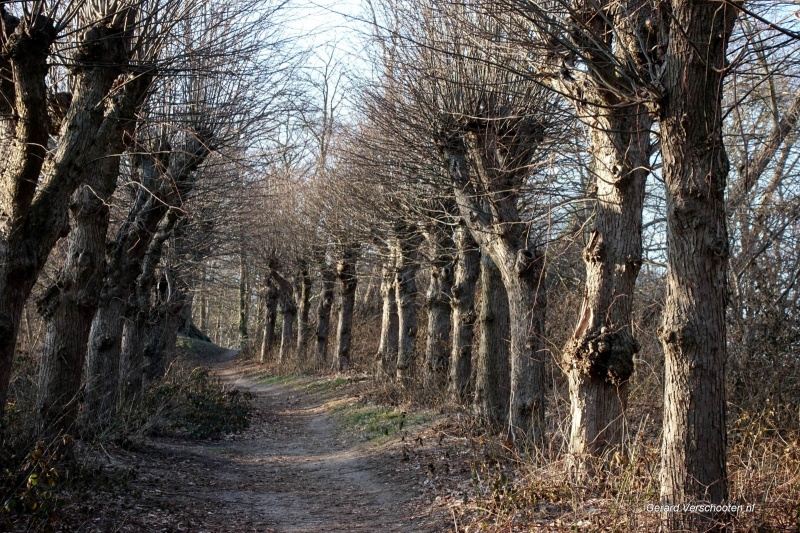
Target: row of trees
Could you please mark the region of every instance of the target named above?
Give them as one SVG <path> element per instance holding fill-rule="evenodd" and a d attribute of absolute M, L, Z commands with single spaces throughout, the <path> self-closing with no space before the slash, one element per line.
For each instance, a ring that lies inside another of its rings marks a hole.
<path fill-rule="evenodd" d="M 672 504 L 726 501 L 726 374 L 739 397 L 759 395 L 725 365 L 766 376 L 771 365 L 788 364 L 797 341 L 798 219 L 796 124 L 800 111 L 793 58 L 796 36 L 790 7 L 687 1 L 587 1 L 381 2 L 368 3 L 373 73 L 350 77 L 336 56 L 315 59 L 318 69 L 303 71 L 278 30 L 282 5 L 165 0 L 94 1 L 2 3 L 0 175 L 0 406 L 6 403 L 23 310 L 32 293 L 45 325 L 37 406 L 41 436 L 75 431 L 81 401 L 86 429 L 111 423 L 119 406 L 135 403 L 146 384 L 163 373 L 179 329 L 197 332 L 193 322 L 219 342 L 234 340 L 259 356 L 345 370 L 354 362 L 353 321 L 381 319 L 371 371 L 407 389 L 443 390 L 522 446 L 541 446 L 550 439 L 546 372 L 553 359 L 567 378 L 570 400 L 569 469 L 578 479 L 594 475 L 599 462 L 625 446 L 628 395 L 641 342 L 633 319 L 641 267 L 666 288 L 660 326 L 645 324 L 660 341 L 665 363 L 661 500 Z M 705 527 L 712 514 L 665 514 L 670 529 Z M 576 302 L 567 322 L 547 312 L 563 302 Z"/>
<path fill-rule="evenodd" d="M 374 371 L 409 387 L 416 375 L 429 388 L 445 387 L 454 400 L 473 404 L 476 412 L 520 442 L 544 443 L 546 436 L 545 366 L 553 356 L 553 332 L 564 325 L 548 323 L 546 307 L 560 293 L 559 280 L 574 275 L 573 244 L 582 241 L 583 298 L 574 311 L 574 326 L 555 358 L 568 378 L 571 411 L 568 463 L 576 477 L 592 476 L 598 461 L 624 446 L 627 397 L 641 342 L 634 334 L 633 315 L 638 275 L 644 261 L 667 288 L 658 334 L 665 359 L 661 500 L 670 503 L 726 501 L 726 372 L 729 332 L 763 340 L 777 332 L 775 320 L 784 323 L 796 293 L 795 237 L 797 198 L 793 170 L 797 101 L 791 57 L 796 41 L 787 10 L 771 5 L 753 7 L 711 2 L 508 2 L 371 3 L 376 73 L 362 84 L 357 103 L 359 120 L 346 125 L 330 125 L 334 78 L 324 76 L 318 114 L 304 125 L 314 132 L 310 159 L 302 156 L 295 183 L 266 203 L 275 215 L 272 227 L 257 226 L 247 264 L 261 264 L 258 276 L 248 278 L 261 288 L 256 311 L 260 358 L 267 358 L 276 323 L 282 323 L 279 359 L 295 353 L 303 360 L 326 361 L 334 280 L 339 279 L 339 317 L 332 366 L 347 368 L 354 302 L 363 301 L 368 312 L 379 294 L 381 327 Z M 712 514 L 667 514 L 664 522 L 672 529 L 703 527 Z M 734 350 L 734 366 L 766 364 L 753 343 L 750 350 Z M 770 358 L 785 357 L 797 322 L 790 320 Z M 317 299 L 316 325 L 308 318 L 312 300 Z M 320 281 L 309 301 L 312 277 Z M 241 309 L 250 305 L 245 289 Z M 767 291 L 780 300 L 764 300 Z M 308 349 L 315 331 L 317 346 Z"/>
<path fill-rule="evenodd" d="M 39 436 L 48 439 L 75 430 L 81 402 L 85 429 L 105 428 L 114 418 L 118 406 L 135 402 L 145 384 L 163 374 L 178 332 L 190 315 L 198 265 L 210 254 L 210 243 L 226 226 L 226 214 L 210 208 L 225 198 L 231 203 L 233 184 L 252 178 L 264 158 L 258 154 L 275 145 L 270 135 L 280 121 L 278 112 L 289 95 L 289 73 L 296 62 L 278 28 L 281 3 L 220 3 L 170 0 L 104 0 L 89 2 L 3 2 L 0 65 L 2 84 L 0 141 L 3 145 L 0 229 L 0 404 L 5 407 L 23 309 L 42 273 L 35 303 L 44 322 L 37 404 Z"/>

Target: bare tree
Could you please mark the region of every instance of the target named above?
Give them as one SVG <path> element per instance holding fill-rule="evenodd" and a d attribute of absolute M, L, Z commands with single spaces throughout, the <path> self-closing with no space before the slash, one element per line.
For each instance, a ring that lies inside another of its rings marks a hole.
<path fill-rule="evenodd" d="M 343 244 L 342 254 L 336 266 L 336 271 L 341 287 L 341 293 L 336 342 L 336 364 L 340 372 L 346 370 L 350 363 L 350 349 L 352 334 L 352 325 L 357 283 L 356 268 L 356 263 L 360 250 L 360 243 Z"/>
<path fill-rule="evenodd" d="M 452 309 L 452 337 L 449 384 L 448 389 L 451 397 L 463 402 L 467 397 L 467 392 L 471 371 L 472 347 L 476 317 L 475 302 L 475 287 L 478 281 L 479 273 L 479 264 L 481 256 L 477 245 L 463 222 L 455 232 L 455 242 L 457 249 L 451 305 Z M 487 293 L 486 297 L 494 297 Z"/>
<path fill-rule="evenodd" d="M 71 197 L 85 176 L 85 170 L 92 162 L 104 159 L 113 149 L 113 138 L 119 135 L 122 113 L 130 112 L 131 102 L 120 96 L 126 92 L 122 86 L 131 51 L 131 38 L 136 14 L 135 5 L 113 7 L 108 3 L 100 3 L 100 9 L 80 9 L 79 3 L 20 2 L 1 6 L 2 26 L 2 84 L 0 142 L 6 155 L 0 168 L 5 186 L 0 197 L 0 269 L 0 406 L 5 403 L 22 307 L 55 243 L 68 229 L 68 206 Z M 48 67 L 55 44 L 60 47 L 69 31 L 78 31 L 79 36 L 72 49 L 64 50 L 72 63 L 72 91 L 60 96 L 52 107 L 56 116 L 51 119 L 47 97 Z M 51 121 L 59 125 L 54 149 L 47 150 Z"/>

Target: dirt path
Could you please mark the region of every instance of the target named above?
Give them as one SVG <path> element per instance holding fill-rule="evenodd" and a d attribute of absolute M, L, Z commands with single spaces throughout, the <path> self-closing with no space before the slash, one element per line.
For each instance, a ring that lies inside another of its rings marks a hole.
<path fill-rule="evenodd" d="M 329 532 L 352 531 L 387 532 L 443 531 L 449 529 L 444 517 L 436 517 L 420 499 L 419 472 L 400 467 L 401 451 L 391 445 L 373 446 L 341 433 L 332 417 L 324 395 L 306 392 L 284 384 L 262 384 L 246 376 L 249 369 L 233 362 L 234 352 L 229 352 L 214 369 L 225 381 L 254 394 L 257 413 L 250 428 L 241 435 L 218 443 L 167 439 L 154 440 L 146 451 L 147 459 L 138 465 L 139 474 L 133 485 L 143 494 L 137 508 L 117 530 L 133 530 L 143 525 L 154 531 L 224 531 Z"/>

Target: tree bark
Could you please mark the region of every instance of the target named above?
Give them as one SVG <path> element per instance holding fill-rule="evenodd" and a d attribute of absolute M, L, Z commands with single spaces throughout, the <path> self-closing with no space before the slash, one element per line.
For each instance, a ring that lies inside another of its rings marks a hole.
<path fill-rule="evenodd" d="M 0 166 L 4 187 L 0 191 L 0 412 L 5 405 L 20 318 L 24 304 L 53 246 L 68 230 L 68 208 L 71 197 L 85 176 L 85 169 L 93 162 L 106 157 L 114 142 L 126 101 L 113 87 L 128 61 L 127 34 L 116 24 L 95 23 L 83 33 L 75 54 L 75 84 L 69 109 L 63 119 L 56 149 L 47 151 L 50 120 L 47 103 L 48 56 L 57 32 L 53 20 L 40 12 L 28 14 L 20 22 L 3 10 L 3 50 L 0 54 L 0 71 L 3 107 L 14 110 L 0 119 L 5 156 Z"/>
<path fill-rule="evenodd" d="M 206 276 L 207 264 L 204 262 L 202 267 L 200 297 L 200 322 L 199 327 L 200 331 L 207 335 L 209 326 L 208 317 L 209 310 L 208 299 L 208 288 Z"/>
<path fill-rule="evenodd" d="M 111 292 L 105 287 L 100 296 L 100 303 L 92 323 L 88 348 L 88 357 L 86 391 L 86 401 L 84 411 L 84 425 L 91 427 L 102 427 L 110 421 L 115 412 L 120 372 L 121 350 L 121 341 L 124 329 L 124 320 L 127 309 L 127 299 L 122 299 L 117 291 Z"/>
<path fill-rule="evenodd" d="M 299 272 L 299 280 L 300 284 L 298 298 L 298 305 L 297 350 L 298 359 L 302 361 L 306 359 L 308 347 L 309 325 L 309 319 L 310 307 L 309 303 L 312 286 L 312 281 L 307 263 L 305 261 L 301 261 Z"/>
<path fill-rule="evenodd" d="M 136 279 L 132 301 L 128 305 L 120 354 L 120 399 L 123 405 L 132 406 L 138 401 L 145 382 L 146 354 L 148 347 L 147 339 L 150 331 L 159 326 L 159 300 L 153 305 L 153 294 L 156 287 L 157 268 L 162 258 L 165 243 L 172 235 L 177 225 L 185 220 L 179 210 L 171 210 L 160 223 L 141 262 L 140 271 Z"/>
<path fill-rule="evenodd" d="M 336 273 L 327 265 L 321 262 L 321 274 L 322 280 L 319 297 L 317 312 L 316 345 L 316 363 L 320 368 L 324 368 L 327 362 L 327 350 L 330 328 L 331 312 L 335 296 L 335 285 Z"/>
<path fill-rule="evenodd" d="M 249 343 L 248 327 L 249 315 L 249 302 L 248 279 L 247 256 L 243 248 L 240 252 L 239 287 L 239 320 L 238 324 L 239 344 L 239 350 L 244 351 L 248 349 Z"/>
<path fill-rule="evenodd" d="M 188 286 L 178 273 L 172 268 L 167 266 L 161 279 L 158 284 L 156 306 L 153 313 L 153 317 L 148 324 L 149 328 L 145 335 L 147 340 L 143 354 L 143 371 L 141 375 L 141 384 L 142 388 L 164 376 L 167 367 L 171 362 L 179 330 L 185 319 L 187 307 L 191 305 L 186 295 Z"/>
<path fill-rule="evenodd" d="M 489 257 L 483 256 L 480 260 L 480 304 L 478 318 L 478 356 L 476 365 L 474 407 L 475 414 L 484 421 L 495 431 L 501 431 L 508 421 L 510 394 L 510 371 L 509 350 L 510 324 L 509 301 L 500 272 Z"/>
<path fill-rule="evenodd" d="M 479 278 L 479 268 L 481 256 L 478 246 L 472 237 L 468 229 L 462 223 L 456 231 L 455 242 L 457 249 L 457 254 L 451 303 L 452 340 L 449 385 L 449 394 L 451 398 L 461 403 L 467 400 L 469 381 L 471 376 L 472 348 L 476 316 L 475 307 L 475 287 Z"/>
<path fill-rule="evenodd" d="M 289 360 L 292 349 L 293 326 L 297 311 L 291 284 L 286 278 L 272 268 L 271 275 L 276 282 L 279 290 L 279 305 L 282 317 L 281 342 L 279 349 L 278 360 L 279 364 Z"/>
<path fill-rule="evenodd" d="M 622 444 L 624 413 L 627 402 L 628 381 L 634 370 L 633 357 L 640 347 L 632 332 L 633 294 L 642 259 L 642 216 L 645 182 L 648 173 L 651 150 L 649 138 L 652 120 L 642 104 L 623 112 L 614 110 L 603 113 L 599 108 L 590 132 L 596 177 L 597 204 L 593 231 L 583 254 L 586 271 L 586 283 L 583 301 L 574 333 L 564 349 L 563 358 L 570 386 L 571 412 L 572 421 L 570 439 L 571 468 L 575 476 L 592 475 L 591 458 L 600 458 Z"/>
<path fill-rule="evenodd" d="M 266 362 L 274 340 L 275 328 L 277 321 L 277 310 L 280 297 L 279 291 L 269 277 L 267 281 L 265 315 L 264 330 L 260 353 L 260 364 Z"/>
<path fill-rule="evenodd" d="M 45 337 L 40 365 L 38 395 L 39 435 L 48 441 L 60 434 L 72 432 L 77 414 L 77 399 L 82 380 L 88 338 L 100 291 L 102 287 L 105 256 L 105 241 L 109 219 L 108 201 L 116 185 L 119 167 L 119 156 L 111 156 L 91 165 L 88 181 L 75 192 L 70 208 L 73 228 L 71 232 L 67 257 L 55 283 L 37 303 L 45 322 Z"/>
<path fill-rule="evenodd" d="M 336 340 L 336 355 L 337 367 L 340 372 L 347 370 L 350 364 L 350 352 L 352 336 L 352 324 L 357 285 L 357 276 L 356 263 L 360 249 L 360 243 L 355 243 L 345 247 L 342 258 L 337 264 L 337 276 L 341 285 L 341 303 L 339 311 L 339 317 Z"/>
<path fill-rule="evenodd" d="M 154 325 L 150 324 L 156 317 L 151 315 L 152 310 L 149 304 L 144 313 L 137 308 L 130 312 L 128 317 L 124 322 L 124 327 L 120 353 L 120 363 L 119 367 L 120 381 L 120 403 L 122 407 L 133 407 L 138 401 L 143 388 L 145 364 L 145 352 L 147 348 L 148 335 Z"/>
<path fill-rule="evenodd" d="M 122 319 L 128 311 L 128 300 L 142 271 L 143 262 L 160 223 L 170 210 L 176 215 L 175 209 L 191 191 L 194 185 L 194 173 L 208 155 L 211 139 L 205 134 L 187 137 L 185 145 L 174 153 L 166 147 L 157 147 L 152 155 L 143 150 L 137 154 L 136 166 L 141 175 L 143 184 L 126 219 L 107 248 L 107 273 L 98 308 L 93 323 L 89 341 L 85 417 L 86 423 L 102 427 L 112 419 L 115 409 L 115 401 L 119 380 L 122 332 Z"/>
<path fill-rule="evenodd" d="M 664 67 L 664 97 L 660 103 L 661 138 L 663 159 L 663 173 L 667 190 L 667 246 L 668 262 L 666 300 L 659 336 L 665 352 L 665 403 L 661 479 L 661 502 L 672 505 L 700 502 L 722 503 L 727 499 L 725 386 L 726 347 L 727 261 L 729 249 L 726 223 L 725 194 L 728 163 L 722 136 L 722 83 L 726 65 L 726 50 L 736 14 L 736 6 L 707 1 L 672 0 L 671 6 L 670 32 Z M 664 513 L 662 526 L 669 530 L 706 530 L 713 513 Z"/>
<path fill-rule="evenodd" d="M 546 356 L 544 341 L 544 329 L 546 306 L 543 265 L 544 258 L 537 249 L 528 242 L 529 234 L 525 229 L 519 213 L 519 195 L 520 165 L 502 155 L 504 149 L 496 138 L 481 132 L 467 134 L 465 143 L 455 143 L 445 151 L 454 188 L 454 194 L 463 218 L 475 240 L 500 270 L 509 300 L 510 318 L 511 397 L 508 423 L 510 437 L 515 440 L 529 440 L 540 444 L 544 437 L 544 363 Z M 526 125 L 533 130 L 527 134 L 536 138 L 538 125 Z M 475 167 L 476 177 L 470 177 L 470 164 Z M 471 156 L 467 158 L 468 146 Z"/>
<path fill-rule="evenodd" d="M 377 356 L 377 372 L 379 376 L 393 377 L 395 370 L 394 366 L 396 361 L 399 339 L 398 307 L 396 301 L 396 273 L 394 239 L 389 239 L 389 253 L 382 266 L 380 291 L 382 302 L 382 314 L 380 340 Z"/>
<path fill-rule="evenodd" d="M 396 232 L 397 237 L 396 277 L 395 281 L 396 291 L 396 301 L 398 308 L 398 326 L 399 338 L 396 370 L 398 379 L 404 386 L 409 384 L 415 373 L 416 355 L 417 317 L 417 287 L 416 282 L 418 237 L 412 228 L 401 226 Z"/>
<path fill-rule="evenodd" d="M 450 335 L 450 304 L 453 279 L 453 269 L 449 261 L 445 264 L 439 264 L 432 267 L 431 279 L 426 295 L 427 317 L 426 347 L 425 352 L 427 381 L 439 388 L 445 385 L 448 367 L 448 343 Z"/>
<path fill-rule="evenodd" d="M 579 478 L 593 473 L 592 460 L 606 456 L 622 443 L 624 410 L 627 400 L 628 380 L 633 370 L 633 356 L 640 349 L 631 329 L 633 293 L 642 258 L 641 232 L 645 181 L 649 172 L 652 149 L 650 138 L 653 119 L 639 93 L 632 89 L 627 77 L 638 79 L 649 75 L 652 60 L 657 52 L 657 18 L 650 3 L 634 0 L 615 3 L 602 1 L 598 8 L 608 15 L 599 18 L 591 9 L 577 9 L 569 15 L 577 30 L 571 34 L 571 45 L 581 52 L 574 66 L 563 69 L 553 62 L 558 52 L 542 61 L 556 68 L 551 73 L 556 90 L 571 99 L 590 136 L 591 169 L 594 176 L 594 227 L 583 255 L 586 273 L 585 292 L 573 335 L 564 347 L 562 358 L 570 385 L 572 423 L 568 469 Z M 606 41 L 597 40 L 596 35 L 606 35 Z"/>

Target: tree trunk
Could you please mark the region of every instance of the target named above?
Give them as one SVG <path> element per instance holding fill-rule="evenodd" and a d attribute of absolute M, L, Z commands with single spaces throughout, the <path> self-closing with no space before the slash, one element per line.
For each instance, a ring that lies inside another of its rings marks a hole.
<path fill-rule="evenodd" d="M 121 343 L 127 306 L 127 298 L 123 299 L 116 293 L 110 293 L 107 286 L 101 294 L 101 301 L 91 326 L 88 348 L 88 360 L 84 415 L 84 425 L 102 427 L 112 419 L 116 410 L 117 391 L 120 373 Z"/>
<path fill-rule="evenodd" d="M 415 373 L 417 322 L 417 307 L 416 303 L 417 293 L 416 277 L 417 269 L 417 254 L 418 240 L 413 228 L 400 227 L 396 233 L 398 243 L 396 247 L 397 252 L 396 271 L 396 301 L 398 308 L 398 329 L 399 333 L 398 352 L 396 370 L 398 379 L 404 386 L 409 384 Z"/>
<path fill-rule="evenodd" d="M 260 361 L 262 364 L 266 362 L 274 340 L 275 328 L 277 321 L 277 311 L 280 295 L 281 294 L 269 278 L 267 281 L 265 315 L 264 330 L 260 353 Z"/>
<path fill-rule="evenodd" d="M 545 258 L 529 246 L 529 234 L 520 218 L 517 194 L 512 193 L 513 185 L 520 177 L 515 166 L 508 172 L 499 172 L 502 167 L 500 149 L 481 135 L 470 135 L 471 162 L 480 168 L 479 175 L 492 177 L 482 178 L 480 182 L 470 178 L 470 171 L 465 146 L 453 146 L 447 154 L 450 174 L 455 186 L 454 193 L 463 219 L 471 231 L 472 236 L 500 270 L 509 300 L 511 345 L 511 384 L 509 422 L 509 436 L 515 440 L 530 440 L 540 444 L 544 436 L 544 363 L 546 355 L 544 343 L 545 293 L 543 264 Z M 486 190 L 479 196 L 476 190 Z"/>
<path fill-rule="evenodd" d="M 666 300 L 659 336 L 665 352 L 665 400 L 661 479 L 661 502 L 673 505 L 701 502 L 721 503 L 727 499 L 725 381 L 728 234 L 726 226 L 725 193 L 728 163 L 722 136 L 722 80 L 726 67 L 726 50 L 736 14 L 736 6 L 707 1 L 672 0 L 670 38 L 666 54 L 663 80 L 665 95 L 660 107 L 663 172 L 667 190 L 667 254 L 668 262 Z M 705 530 L 714 513 L 677 513 L 663 514 L 665 528 L 671 530 Z"/>
<path fill-rule="evenodd" d="M 246 252 L 242 249 L 240 253 L 239 286 L 239 319 L 238 323 L 239 351 L 247 351 L 249 344 L 248 328 L 249 312 L 248 275 L 247 260 Z"/>
<path fill-rule="evenodd" d="M 281 342 L 279 349 L 278 360 L 279 364 L 288 361 L 292 351 L 293 329 L 294 322 L 297 312 L 297 308 L 294 300 L 292 287 L 288 280 L 280 274 L 273 270 L 272 275 L 279 287 L 279 304 L 282 317 Z"/>
<path fill-rule="evenodd" d="M 446 264 L 432 265 L 431 279 L 426 296 L 427 315 L 426 349 L 425 354 L 427 381 L 439 388 L 446 382 L 448 358 L 448 342 L 450 334 L 450 305 L 453 276 L 452 264 Z"/>
<path fill-rule="evenodd" d="M 202 267 L 200 297 L 200 319 L 199 328 L 202 333 L 208 335 L 209 322 L 208 319 L 209 308 L 208 299 L 208 286 L 206 277 L 207 275 L 207 266 L 205 262 L 203 262 Z"/>
<path fill-rule="evenodd" d="M 132 109 L 137 103 L 127 96 L 142 83 L 148 84 L 151 78 L 144 73 L 137 82 L 131 77 L 122 97 L 110 99 L 107 106 L 102 106 L 114 83 L 123 72 L 128 59 L 125 45 L 128 35 L 115 24 L 97 23 L 84 30 L 75 50 L 75 83 L 69 108 L 62 121 L 56 149 L 47 151 L 50 121 L 47 102 L 48 55 L 57 33 L 53 20 L 41 13 L 26 14 L 21 22 L 3 9 L 3 58 L 0 62 L 0 102 L 0 127 L 3 137 L 0 147 L 4 154 L 0 167 L 3 186 L 0 190 L 0 337 L 0 419 L 5 405 L 22 309 L 53 246 L 68 230 L 68 208 L 72 196 L 85 177 L 85 168 L 107 156 L 118 140 L 120 121 L 133 116 Z"/>
<path fill-rule="evenodd" d="M 361 244 L 352 244 L 345 249 L 343 257 L 337 264 L 337 276 L 341 284 L 341 303 L 339 311 L 339 317 L 336 340 L 336 355 L 337 367 L 340 372 L 347 370 L 350 364 L 350 351 L 352 335 L 352 325 L 357 283 L 357 275 L 356 264 Z"/>
<path fill-rule="evenodd" d="M 538 252 L 529 250 L 519 250 L 513 266 L 506 264 L 505 269 L 501 269 L 509 300 L 511 345 L 511 388 L 509 418 L 509 432 L 515 439 L 528 438 L 534 442 L 541 443 L 544 437 L 544 365 L 547 355 L 545 348 L 544 333 L 546 310 L 546 297 L 543 267 L 544 259 Z"/>
<path fill-rule="evenodd" d="M 307 353 L 310 305 L 309 303 L 312 286 L 312 280 L 310 275 L 308 266 L 305 262 L 301 262 L 299 279 L 300 284 L 298 299 L 297 353 L 298 359 L 301 361 L 305 360 Z"/>
<path fill-rule="evenodd" d="M 480 258 L 480 304 L 478 318 L 478 357 L 476 365 L 474 408 L 475 414 L 496 431 L 502 430 L 508 419 L 510 395 L 510 372 L 509 349 L 510 323 L 509 302 L 500 271 L 487 255 Z"/>
<path fill-rule="evenodd" d="M 564 364 L 569 378 L 572 422 L 570 440 L 571 469 L 576 476 L 592 475 L 593 467 L 586 462 L 605 455 L 622 444 L 624 411 L 627 402 L 628 381 L 634 370 L 633 357 L 640 347 L 632 332 L 632 315 L 634 290 L 642 259 L 642 211 L 651 150 L 649 137 L 652 120 L 644 106 L 640 105 L 626 111 L 597 111 L 596 122 L 590 130 L 596 177 L 597 204 L 593 231 L 583 254 L 586 271 L 586 286 L 577 326 L 563 353 Z"/>
<path fill-rule="evenodd" d="M 380 294 L 380 288 L 376 278 L 380 270 L 377 263 L 376 263 L 369 266 L 369 270 L 367 274 L 368 285 L 363 289 L 363 293 L 360 299 L 360 306 L 362 316 L 373 316 L 377 309 L 377 301 Z"/>
<path fill-rule="evenodd" d="M 87 183 L 77 190 L 70 207 L 73 228 L 71 232 L 67 257 L 55 283 L 38 302 L 38 307 L 45 320 L 45 336 L 39 374 L 38 400 L 39 428 L 42 438 L 49 440 L 59 434 L 72 432 L 77 414 L 77 397 L 82 381 L 88 338 L 103 281 L 105 262 L 105 241 L 109 220 L 108 201 L 116 185 L 119 167 L 119 157 L 114 156 L 103 159 L 92 165 Z"/>
<path fill-rule="evenodd" d="M 125 323 L 121 347 L 120 364 L 120 399 L 121 405 L 131 407 L 136 404 L 142 391 L 144 381 L 145 353 L 148 335 L 152 326 L 148 323 L 155 318 L 149 315 L 150 308 L 145 312 L 134 311 L 129 319 Z"/>
<path fill-rule="evenodd" d="M 462 403 L 468 398 L 468 388 L 471 372 L 472 345 L 476 315 L 474 307 L 475 303 L 475 287 L 478 280 L 481 255 L 475 242 L 467 228 L 462 223 L 457 230 L 455 240 L 458 252 L 455 269 L 451 305 L 452 340 L 449 385 L 449 394 L 452 399 Z"/>
<path fill-rule="evenodd" d="M 325 367 L 327 360 L 327 350 L 330 328 L 331 312 L 335 296 L 335 281 L 336 275 L 324 262 L 321 266 L 321 274 L 322 280 L 319 297 L 319 302 L 317 312 L 316 347 L 316 363 L 321 368 Z"/>
<path fill-rule="evenodd" d="M 380 291 L 382 302 L 382 315 L 380 339 L 377 357 L 377 372 L 379 376 L 393 376 L 395 371 L 394 364 L 396 360 L 399 340 L 398 309 L 396 301 L 396 289 L 395 254 L 394 247 L 390 239 L 389 255 L 383 263 L 381 271 L 381 280 Z"/>
<path fill-rule="evenodd" d="M 166 154 L 162 146 L 155 146 L 151 153 L 143 149 L 136 154 L 135 166 L 145 187 L 140 188 L 128 216 L 119 229 L 115 238 L 107 247 L 107 275 L 90 336 L 88 356 L 87 397 L 85 416 L 86 422 L 102 425 L 110 421 L 114 410 L 114 398 L 119 379 L 120 351 L 122 328 L 118 323 L 127 311 L 128 300 L 142 272 L 143 263 L 155 236 L 164 217 L 172 217 L 172 225 L 182 216 L 183 210 L 176 209 L 193 188 L 195 172 L 208 155 L 210 139 L 207 132 L 186 136 L 183 146 Z"/>
<path fill-rule="evenodd" d="M 7 12 L 2 6 L 2 53 L 0 59 L 0 78 L 3 92 L 0 96 L 0 148 L 3 154 L 0 163 L 0 177 L 2 181 L 0 196 L 0 424 L 2 425 L 18 332 L 25 301 L 33 288 L 43 260 L 24 248 L 26 236 L 22 227 L 34 197 L 45 157 L 48 140 L 47 85 L 45 80 L 48 70 L 47 62 L 51 46 L 57 34 L 53 20 L 41 14 L 36 17 L 27 15 L 21 21 Z"/>
<path fill-rule="evenodd" d="M 166 268 L 162 279 L 159 283 L 157 306 L 154 313 L 154 319 L 149 322 L 149 329 L 144 335 L 147 340 L 143 354 L 143 371 L 141 375 L 141 385 L 144 387 L 165 375 L 167 367 L 171 363 L 178 334 L 181 325 L 185 319 L 185 313 L 188 303 L 184 290 L 187 286 L 178 289 L 179 277 L 171 268 Z"/>
<path fill-rule="evenodd" d="M 158 308 L 159 298 L 164 299 L 161 293 L 156 294 L 156 306 L 152 305 L 154 289 L 156 288 L 157 268 L 162 259 L 165 244 L 181 221 L 185 220 L 179 211 L 171 210 L 160 223 L 141 262 L 140 272 L 136 278 L 133 301 L 129 306 L 126 318 L 120 357 L 120 399 L 123 405 L 132 406 L 138 401 L 145 381 L 146 356 L 148 332 L 154 328 L 159 327 L 161 319 Z M 162 288 L 165 295 L 166 289 Z"/>

